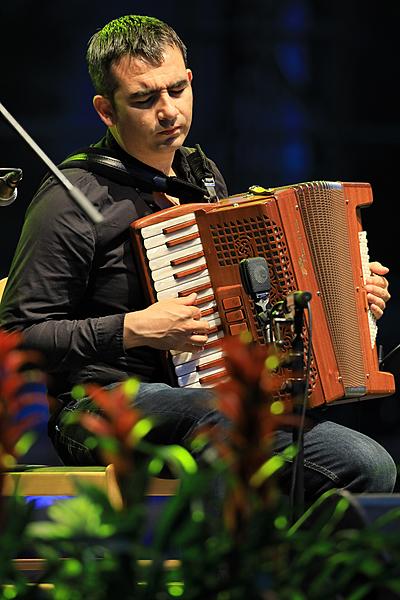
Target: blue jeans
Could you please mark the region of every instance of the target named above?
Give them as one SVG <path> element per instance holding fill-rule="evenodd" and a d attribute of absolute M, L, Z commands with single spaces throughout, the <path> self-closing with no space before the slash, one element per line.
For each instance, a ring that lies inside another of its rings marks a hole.
<path fill-rule="evenodd" d="M 306 500 L 311 501 L 317 498 L 324 492 L 331 488 L 344 489 L 354 493 L 372 492 L 377 493 L 388 493 L 393 491 L 396 479 L 396 467 L 394 461 L 385 449 L 374 440 L 361 433 L 335 423 L 312 417 L 304 437 L 304 487 Z M 148 435 L 149 441 L 161 444 L 177 444 L 186 445 L 197 427 L 204 424 L 223 425 L 223 430 L 230 425 L 225 417 L 213 408 L 213 393 L 209 390 L 197 388 L 173 388 L 165 384 L 157 383 L 142 383 L 133 404 L 147 415 L 156 416 L 158 424 Z M 86 430 L 78 424 L 67 424 L 67 416 L 73 411 L 81 411 L 100 412 L 98 408 L 88 397 L 77 401 L 70 401 L 49 424 L 49 435 L 61 460 L 67 465 L 90 465 L 101 464 L 99 457 L 84 444 L 88 434 Z M 278 430 L 275 435 L 274 450 L 278 454 L 293 441 L 292 432 Z M 286 458 L 286 465 L 280 473 L 282 491 L 289 491 L 290 487 L 292 468 L 290 461 Z"/>

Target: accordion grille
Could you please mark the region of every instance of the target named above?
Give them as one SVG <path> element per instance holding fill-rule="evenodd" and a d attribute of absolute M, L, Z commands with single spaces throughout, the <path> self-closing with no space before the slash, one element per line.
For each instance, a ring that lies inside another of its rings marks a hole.
<path fill-rule="evenodd" d="M 281 226 L 271 219 L 264 216 L 233 219 L 222 223 L 210 224 L 210 231 L 213 247 L 213 253 L 217 258 L 219 267 L 225 267 L 236 266 L 240 260 L 257 256 L 264 256 L 268 264 L 271 285 L 270 298 L 272 304 L 281 301 L 291 292 L 296 290 L 296 282 L 284 232 Z M 256 324 L 258 343 L 265 343 L 264 334 L 259 325 L 256 308 L 253 300 L 251 300 L 253 319 Z M 292 332 L 289 326 L 282 326 L 283 340 L 283 350 L 287 351 L 291 348 Z M 314 362 L 312 359 L 309 387 L 310 395 L 314 388 L 317 374 Z M 305 327 L 303 334 L 306 355 L 308 348 L 308 334 Z"/>

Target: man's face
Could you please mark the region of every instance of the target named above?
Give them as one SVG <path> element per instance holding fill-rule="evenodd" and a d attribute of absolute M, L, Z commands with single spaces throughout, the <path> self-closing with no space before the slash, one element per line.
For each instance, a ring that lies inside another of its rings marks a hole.
<path fill-rule="evenodd" d="M 168 46 L 165 50 L 164 61 L 158 66 L 154 66 L 141 59 L 124 56 L 112 69 L 118 84 L 114 94 L 113 107 L 110 101 L 102 97 L 108 110 L 99 110 L 94 100 L 96 109 L 105 123 L 111 130 L 118 143 L 131 155 L 148 164 L 156 166 L 173 158 L 175 150 L 182 145 L 188 133 L 192 118 L 192 73 L 185 66 L 181 51 L 175 47 Z"/>

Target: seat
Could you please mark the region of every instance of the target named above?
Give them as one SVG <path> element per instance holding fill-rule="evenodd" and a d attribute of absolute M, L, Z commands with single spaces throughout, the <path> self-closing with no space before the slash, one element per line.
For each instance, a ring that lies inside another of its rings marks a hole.
<path fill-rule="evenodd" d="M 77 484 L 82 483 L 94 485 L 105 491 L 111 504 L 116 508 L 121 508 L 123 504 L 113 464 L 105 466 L 73 466 L 17 465 L 5 473 L 2 495 L 9 496 L 15 493 L 25 497 L 36 497 L 47 498 L 65 496 L 75 496 L 77 492 Z M 178 483 L 176 479 L 168 479 L 152 477 L 147 494 L 149 496 L 170 496 L 175 493 Z"/>
<path fill-rule="evenodd" d="M 46 504 L 61 498 L 77 496 L 77 483 L 90 484 L 104 490 L 112 506 L 117 509 L 122 508 L 123 502 L 115 474 L 114 465 L 104 466 L 77 467 L 61 466 L 17 465 L 5 473 L 2 491 L 4 497 L 10 496 L 15 493 L 29 500 Z M 13 560 L 14 566 L 31 582 L 37 581 L 42 575 L 46 567 L 46 560 L 42 558 L 21 556 Z M 166 479 L 151 477 L 147 497 L 154 497 L 155 505 L 160 507 L 160 501 L 175 494 L 179 481 L 175 479 Z M 152 510 L 151 502 L 152 498 L 149 498 L 149 511 Z"/>
<path fill-rule="evenodd" d="M 105 491 L 112 505 L 117 508 L 122 507 L 122 501 L 113 466 L 101 467 L 78 467 L 31 465 L 17 465 L 5 473 L 2 493 L 4 497 L 15 494 L 27 497 L 67 497 L 76 495 L 76 486 L 78 482 L 97 486 Z"/>

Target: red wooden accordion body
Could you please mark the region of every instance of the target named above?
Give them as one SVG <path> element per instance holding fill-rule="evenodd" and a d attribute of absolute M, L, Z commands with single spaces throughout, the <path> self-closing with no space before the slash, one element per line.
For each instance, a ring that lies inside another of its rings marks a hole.
<path fill-rule="evenodd" d="M 376 323 L 369 309 L 364 284 L 369 262 L 366 234 L 362 229 L 360 209 L 373 201 L 370 184 L 316 181 L 229 197 L 214 204 L 187 204 L 166 209 L 133 222 L 131 226 L 133 244 L 150 302 L 197 292 L 202 317 L 209 319 L 211 328 L 208 342 L 204 351 L 193 353 L 171 351 L 172 370 L 179 386 L 212 387 L 226 376 L 221 340 L 225 335 L 235 335 L 248 330 L 259 343 L 265 343 L 265 337 L 258 318 L 255 304 L 242 285 L 239 264 L 242 259 L 262 256 L 267 260 L 271 282 L 270 299 L 272 305 L 287 298 L 293 291 L 306 290 L 312 293 L 311 303 L 313 322 L 311 372 L 309 382 L 309 407 L 389 395 L 394 392 L 394 377 L 379 370 L 376 342 Z"/>

